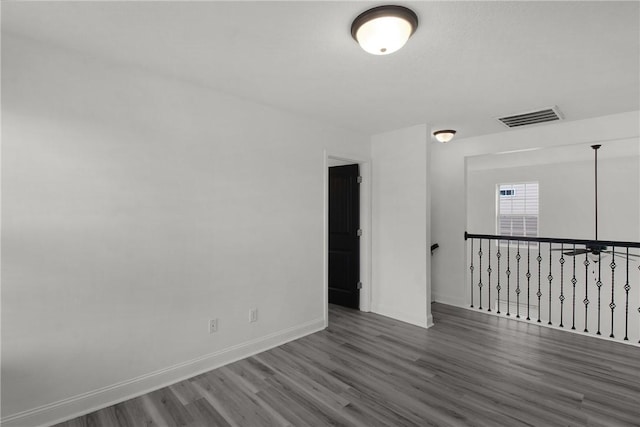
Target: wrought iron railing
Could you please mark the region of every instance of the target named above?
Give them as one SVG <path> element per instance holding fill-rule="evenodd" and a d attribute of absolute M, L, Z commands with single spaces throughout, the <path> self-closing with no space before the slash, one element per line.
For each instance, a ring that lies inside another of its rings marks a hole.
<path fill-rule="evenodd" d="M 469 255 L 470 306 L 481 310 L 494 311 L 498 314 L 543 324 L 591 333 L 598 335 L 609 333 L 609 338 L 627 341 L 632 340 L 640 342 L 640 256 L 636 253 L 640 247 L 640 242 L 504 236 L 497 235 L 471 234 L 465 232 Z"/>

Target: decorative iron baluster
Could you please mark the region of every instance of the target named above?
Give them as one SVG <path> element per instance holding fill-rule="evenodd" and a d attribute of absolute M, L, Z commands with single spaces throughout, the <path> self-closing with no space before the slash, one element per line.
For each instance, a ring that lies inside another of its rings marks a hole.
<path fill-rule="evenodd" d="M 575 318 L 576 296 L 576 285 L 577 281 L 576 276 L 576 256 L 573 256 L 573 276 L 571 281 L 573 286 L 573 293 L 572 298 L 573 296 L 572 311 L 572 325 L 571 330 L 575 330 Z M 573 253 L 575 253 L 575 243 L 573 246 Z"/>
<path fill-rule="evenodd" d="M 510 276 L 511 272 L 510 267 L 510 241 L 507 241 L 507 267 L 506 271 L 507 283 L 507 311 L 506 315 L 510 317 Z M 640 312 L 640 307 L 639 310 Z"/>
<path fill-rule="evenodd" d="M 501 289 L 500 280 L 500 262 L 501 254 L 500 247 L 500 243 L 498 240 L 497 254 L 496 252 L 497 264 L 497 284 L 496 288 L 497 292 L 497 314 L 500 314 L 500 293 Z"/>
<path fill-rule="evenodd" d="M 628 342 L 628 328 L 629 306 L 629 293 L 630 289 L 629 280 L 629 249 L 627 246 L 626 253 L 626 282 L 624 288 L 626 294 L 625 303 L 625 335 L 624 340 Z"/>
<path fill-rule="evenodd" d="M 586 252 L 585 255 L 585 259 L 583 263 L 585 267 L 585 298 L 583 302 L 585 306 L 585 325 L 584 332 L 588 334 L 588 306 L 590 302 L 588 298 L 588 267 L 590 264 L 588 257 L 588 252 Z"/>
<path fill-rule="evenodd" d="M 597 330 L 596 334 L 601 335 L 600 329 L 601 323 L 601 289 L 602 285 L 601 278 L 601 255 L 599 252 L 598 257 L 598 278 L 596 283 L 598 292 L 598 300 L 597 323 Z"/>
<path fill-rule="evenodd" d="M 474 251 L 473 246 L 474 240 L 472 237 L 471 242 L 471 252 L 470 250 L 471 256 L 470 272 L 471 276 L 471 303 L 470 307 L 473 308 L 474 306 L 473 302 L 474 292 L 474 281 L 473 276 L 474 270 L 473 261 L 474 255 Z"/>
<path fill-rule="evenodd" d="M 538 317 L 537 322 L 540 323 L 541 321 L 540 317 L 541 313 L 541 294 L 542 296 L 541 289 L 541 264 L 542 258 L 540 254 L 541 244 L 540 242 L 538 245 L 538 255 L 536 259 L 538 264 L 538 290 L 536 294 L 536 295 L 538 299 Z"/>
<path fill-rule="evenodd" d="M 527 242 L 527 274 L 523 275 L 527 278 L 527 320 L 532 320 L 529 316 L 530 305 L 529 302 L 529 297 L 531 285 L 531 260 L 530 249 L 531 245 L 530 242 Z"/>
<path fill-rule="evenodd" d="M 483 256 L 482 247 L 482 239 L 479 239 L 479 249 L 478 253 L 479 259 L 479 281 L 478 285 L 479 291 L 479 310 L 482 310 L 482 289 L 483 285 L 482 280 L 482 254 Z"/>
<path fill-rule="evenodd" d="M 516 276 L 517 282 L 516 291 L 517 299 L 516 314 L 516 318 L 520 318 L 519 312 L 520 304 L 519 306 L 520 285 L 520 258 L 521 260 L 520 251 L 520 241 L 517 241 L 517 253 L 516 257 L 517 265 L 517 278 Z"/>
<path fill-rule="evenodd" d="M 549 274 L 547 278 L 548 278 L 549 284 L 549 290 L 548 297 L 549 301 L 548 308 L 548 325 L 552 325 L 551 318 L 551 310 L 552 288 L 552 283 L 553 277 L 551 273 L 552 269 L 552 243 L 549 243 Z"/>
<path fill-rule="evenodd" d="M 488 264 L 489 264 L 487 269 L 488 277 L 488 285 L 487 283 L 488 291 L 488 307 L 487 311 L 491 313 L 491 275 L 492 271 L 491 266 L 491 248 L 492 242 L 490 239 L 488 242 L 488 254 L 487 252 Z"/>
<path fill-rule="evenodd" d="M 542 323 L 543 270 L 547 270 L 546 280 L 548 284 L 547 297 L 547 325 L 552 326 L 558 323 L 561 328 L 565 327 L 564 302 L 570 297 L 565 294 L 565 264 L 569 261 L 564 255 L 571 255 L 572 263 L 567 269 L 572 268 L 567 280 L 572 286 L 571 329 L 576 330 L 579 325 L 576 315 L 583 317 L 577 310 L 577 299 L 583 291 L 577 287 L 582 273 L 577 271 L 578 262 L 584 266 L 585 289 L 582 302 L 584 306 L 584 333 L 590 333 L 589 322 L 597 322 L 596 336 L 605 334 L 606 306 L 610 308 L 610 338 L 628 341 L 639 340 L 634 334 L 634 322 L 640 319 L 635 313 L 640 314 L 640 309 L 635 302 L 635 294 L 631 292 L 633 277 L 632 248 L 640 248 L 639 242 L 595 241 L 554 238 L 506 238 L 502 236 L 473 234 L 465 233 L 465 240 L 471 239 L 470 282 L 470 298 L 471 306 L 483 311 L 482 301 L 486 298 L 486 311 L 511 316 L 511 241 L 517 242 L 515 258 L 516 266 L 516 282 L 514 288 L 516 296 L 516 318 L 531 321 L 531 292 L 533 291 L 538 303 L 537 323 Z M 554 251 L 561 251 L 558 261 L 560 265 L 559 277 L 559 323 L 553 322 L 554 276 L 557 286 L 558 277 L 554 275 Z M 608 265 L 611 271 L 610 302 L 606 302 L 607 292 L 603 279 L 607 278 L 607 271 L 602 272 L 603 263 L 609 253 L 612 257 Z M 531 271 L 532 244 L 538 245 L 535 261 L 537 261 L 537 289 L 531 289 L 531 279 L 535 271 Z M 506 242 L 506 311 L 501 300 L 505 284 L 502 274 L 504 253 L 502 242 Z M 618 272 L 618 286 L 620 295 L 616 295 L 616 271 L 620 266 L 616 257 L 625 257 L 625 277 Z M 593 291 L 589 292 L 590 283 L 592 279 L 597 288 L 597 305 L 596 320 L 590 317 L 589 306 L 596 310 Z M 527 277 L 526 316 L 520 297 L 524 292 L 524 284 L 521 280 Z M 497 245 L 494 262 L 491 246 L 495 240 Z M 542 247 L 547 244 L 548 255 L 542 255 Z M 624 298 L 624 315 L 618 304 Z M 490 286 L 485 297 L 482 292 L 487 285 Z M 624 336 L 620 325 L 624 316 Z M 526 254 L 520 249 L 526 241 Z M 483 248 L 483 240 L 487 241 L 488 249 Z M 522 259 L 526 255 L 526 270 Z M 617 307 L 620 319 L 615 319 Z M 616 321 L 620 331 L 615 331 Z M 631 336 L 629 336 L 629 325 L 631 325 Z M 487 275 L 483 278 L 483 268 Z M 578 257 L 584 254 L 582 261 Z M 477 287 L 478 296 L 474 295 Z M 496 293 L 492 294 L 493 286 Z M 565 244 L 568 248 L 565 254 Z M 543 261 L 548 265 L 542 266 Z M 496 279 L 494 271 L 498 274 Z"/>
<path fill-rule="evenodd" d="M 531 275 L 530 270 L 530 242 L 527 241 L 527 271 L 525 276 L 527 280 L 527 316 L 526 320 L 530 320 L 530 279 Z"/>
<path fill-rule="evenodd" d="M 612 260 L 610 264 L 611 272 L 611 301 L 609 305 L 611 312 L 611 329 L 610 338 L 614 338 L 614 312 L 616 305 L 614 299 L 614 290 L 615 270 L 616 266 L 615 259 L 615 246 L 612 246 L 612 250 L 611 252 L 612 256 Z"/>
<path fill-rule="evenodd" d="M 560 294 L 559 298 L 561 306 L 560 307 L 560 327 L 564 327 L 563 322 L 563 305 L 565 298 L 563 291 L 564 291 L 564 264 L 565 262 L 563 250 L 564 250 L 564 244 L 561 244 L 561 256 L 559 260 L 561 272 L 560 270 Z"/>

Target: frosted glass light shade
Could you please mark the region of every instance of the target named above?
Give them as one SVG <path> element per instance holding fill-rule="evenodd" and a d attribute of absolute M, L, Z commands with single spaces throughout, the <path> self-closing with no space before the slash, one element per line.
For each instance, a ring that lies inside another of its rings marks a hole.
<path fill-rule="evenodd" d="M 417 15 L 409 9 L 399 6 L 381 6 L 369 10 L 358 16 L 354 21 L 351 28 L 352 36 L 366 52 L 376 55 L 386 55 L 395 52 L 404 46 L 407 41 L 416 29 L 418 24 Z"/>
<path fill-rule="evenodd" d="M 384 55 L 392 53 L 403 47 L 406 43 L 412 31 L 411 25 L 406 21 L 400 18 L 394 17 L 380 17 L 372 20 L 362 25 L 356 33 L 356 38 L 362 49 L 369 53 L 376 55 Z"/>
<path fill-rule="evenodd" d="M 434 136 L 439 142 L 444 143 L 448 142 L 455 136 L 456 132 L 455 130 L 441 130 L 433 133 Z"/>

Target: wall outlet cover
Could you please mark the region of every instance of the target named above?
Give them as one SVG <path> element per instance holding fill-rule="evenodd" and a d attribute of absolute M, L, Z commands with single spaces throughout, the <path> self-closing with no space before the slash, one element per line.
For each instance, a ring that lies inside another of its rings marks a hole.
<path fill-rule="evenodd" d="M 210 319 L 209 322 L 209 333 L 212 334 L 218 331 L 218 320 L 217 318 L 215 319 Z"/>

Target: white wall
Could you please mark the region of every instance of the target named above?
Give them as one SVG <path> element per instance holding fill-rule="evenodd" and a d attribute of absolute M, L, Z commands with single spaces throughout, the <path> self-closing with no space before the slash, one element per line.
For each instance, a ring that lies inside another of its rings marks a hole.
<path fill-rule="evenodd" d="M 455 139 L 447 144 L 433 143 L 431 148 L 432 218 L 431 225 L 433 242 L 437 242 L 441 245 L 432 258 L 432 298 L 436 301 L 459 305 L 466 305 L 470 296 L 465 278 L 468 266 L 465 259 L 466 247 L 464 236 L 467 221 L 466 188 L 466 158 L 478 155 L 561 145 L 584 144 L 634 138 L 637 142 L 640 126 L 639 111 L 624 113 L 585 120 L 565 122 L 538 126 L 527 129 L 505 131 L 501 133 L 470 138 Z M 640 180 L 640 172 L 636 171 L 635 177 Z M 585 233 L 591 233 L 591 227 Z"/>
<path fill-rule="evenodd" d="M 2 257 L 2 411 L 6 425 L 29 425 L 66 417 L 210 368 L 324 327 L 323 256 L 325 150 L 335 150 L 359 158 L 369 157 L 369 138 L 176 80 L 4 35 L 2 45 Z M 249 325 L 248 318 L 250 307 L 259 308 L 259 323 Z M 207 322 L 219 317 L 219 333 L 209 336 Z"/>
<path fill-rule="evenodd" d="M 372 219 L 373 239 L 372 243 L 373 285 L 372 311 L 410 323 L 425 327 L 431 325 L 430 300 L 430 261 L 427 248 L 430 244 L 429 215 L 429 189 L 427 177 L 428 154 L 427 129 L 425 125 L 421 125 L 373 136 L 371 149 L 373 174 L 372 193 Z"/>
<path fill-rule="evenodd" d="M 473 157 L 467 159 L 467 230 L 472 233 L 483 234 L 496 234 L 496 185 L 506 183 L 539 182 L 539 236 L 581 239 L 595 239 L 594 192 L 594 151 L 588 144 L 576 144 L 568 147 L 550 148 L 519 153 Z M 638 171 L 640 167 L 640 145 L 636 138 L 603 143 L 599 151 L 598 171 L 599 207 L 599 238 L 605 240 L 640 241 L 640 225 L 637 220 L 640 215 Z"/>

